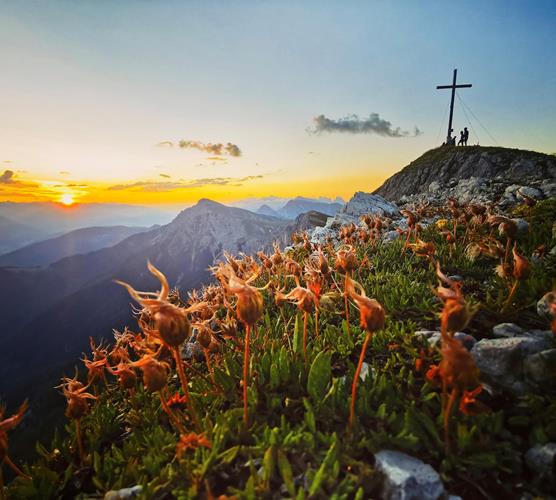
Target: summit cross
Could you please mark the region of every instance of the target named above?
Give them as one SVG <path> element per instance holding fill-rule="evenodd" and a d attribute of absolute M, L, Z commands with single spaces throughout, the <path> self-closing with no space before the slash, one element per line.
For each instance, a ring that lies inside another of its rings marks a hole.
<path fill-rule="evenodd" d="M 448 128 L 446 144 L 450 144 L 452 137 L 452 124 L 453 116 L 454 102 L 455 92 L 457 88 L 468 88 L 472 87 L 472 84 L 456 84 L 457 76 L 457 69 L 454 69 L 453 74 L 453 83 L 450 85 L 440 85 L 435 88 L 438 89 L 452 89 L 451 95 L 450 110 Z"/>

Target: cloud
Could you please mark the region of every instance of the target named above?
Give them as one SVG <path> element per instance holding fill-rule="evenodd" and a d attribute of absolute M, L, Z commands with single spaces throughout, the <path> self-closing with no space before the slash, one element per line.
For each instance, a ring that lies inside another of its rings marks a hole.
<path fill-rule="evenodd" d="M 367 119 L 360 119 L 358 115 L 349 115 L 343 118 L 337 119 L 331 119 L 322 114 L 313 118 L 313 127 L 309 127 L 307 131 L 312 134 L 320 134 L 324 132 L 332 133 L 336 132 L 354 134 L 374 134 L 386 137 L 400 138 L 401 137 L 415 137 L 423 133 L 416 127 L 413 132 L 404 131 L 399 127 L 394 128 L 390 122 L 380 117 L 378 113 L 371 113 Z"/>
<path fill-rule="evenodd" d="M 167 178 L 171 178 L 171 176 L 166 174 L 160 173 L 162 174 L 159 174 L 160 177 Z"/>
<path fill-rule="evenodd" d="M 238 157 L 242 156 L 242 151 L 237 145 L 229 142 L 223 143 L 204 143 L 199 141 L 187 140 L 181 140 L 176 143 L 169 141 L 163 141 L 158 143 L 157 146 L 164 147 L 178 147 L 182 149 L 195 149 L 216 156 L 227 155 L 233 157 Z"/>
<path fill-rule="evenodd" d="M 59 175 L 61 175 L 65 176 L 70 175 L 70 172 L 68 171 L 61 171 L 60 170 Z"/>
<path fill-rule="evenodd" d="M 13 171 L 11 170 L 6 169 L 2 175 L 0 175 L 0 184 L 11 184 L 15 183 L 14 175 L 15 175 Z"/>
<path fill-rule="evenodd" d="M 208 161 L 219 162 L 226 162 L 228 161 L 224 158 L 220 156 L 211 156 L 206 158 Z"/>
<path fill-rule="evenodd" d="M 126 184 L 120 184 L 108 187 L 108 191 L 132 190 L 148 192 L 165 192 L 180 189 L 189 189 L 210 186 L 227 186 L 238 187 L 249 181 L 259 179 L 265 177 L 262 175 L 253 175 L 240 178 L 227 177 L 207 178 L 196 179 L 187 181 L 182 179 L 175 181 L 142 181 Z"/>

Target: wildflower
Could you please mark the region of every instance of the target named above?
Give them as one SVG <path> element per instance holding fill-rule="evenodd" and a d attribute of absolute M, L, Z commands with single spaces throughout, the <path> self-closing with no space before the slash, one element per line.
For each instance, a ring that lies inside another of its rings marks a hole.
<path fill-rule="evenodd" d="M 481 384 L 474 389 L 470 391 L 464 391 L 462 395 L 460 400 L 459 411 L 466 415 L 469 415 L 473 413 L 469 408 L 476 404 L 476 396 L 481 393 L 482 389 Z"/>
<path fill-rule="evenodd" d="M 182 405 L 186 404 L 187 400 L 185 396 L 180 396 L 179 392 L 177 392 L 167 400 L 166 405 L 170 407 Z"/>
<path fill-rule="evenodd" d="M 315 311 L 318 311 L 318 297 L 312 291 L 307 288 L 301 287 L 299 280 L 296 275 L 295 280 L 297 286 L 284 297 L 288 300 L 293 300 L 294 302 L 303 313 L 304 324 L 303 333 L 303 345 L 305 362 L 307 362 L 307 328 L 308 316 Z M 316 322 L 316 336 L 318 336 L 318 323 Z"/>
<path fill-rule="evenodd" d="M 169 285 L 165 275 L 148 261 L 147 266 L 150 272 L 160 281 L 161 289 L 156 298 L 150 298 L 153 294 L 146 292 L 138 292 L 128 284 L 120 281 L 115 281 L 127 289 L 131 297 L 135 300 L 147 311 L 151 314 L 154 321 L 155 329 L 161 339 L 170 349 L 173 355 L 181 385 L 189 403 L 189 412 L 198 427 L 198 417 L 192 401 L 189 396 L 188 383 L 179 348 L 190 335 L 191 327 L 187 316 L 188 312 L 202 308 L 206 304 L 198 304 L 188 309 L 178 307 L 168 302 L 169 290 Z M 144 374 L 144 380 L 148 380 L 153 387 L 158 387 L 153 392 L 158 390 L 162 377 L 163 367 L 158 365 L 154 358 L 149 358 L 143 364 L 138 366 L 142 367 Z M 164 377 L 164 387 L 166 384 L 166 377 Z"/>
<path fill-rule="evenodd" d="M 344 299 L 345 315 L 348 337 L 350 337 L 349 314 L 348 291 L 347 292 L 348 285 L 348 281 L 350 278 L 351 272 L 357 267 L 357 260 L 354 248 L 350 245 L 345 245 L 336 252 L 336 259 L 335 264 L 336 268 L 345 274 L 344 289 Z"/>
<path fill-rule="evenodd" d="M 152 356 L 154 355 L 145 355 L 143 358 L 130 364 L 130 366 L 140 368 L 143 373 L 143 383 L 148 392 L 157 392 L 166 387 L 170 366 L 165 361 L 159 361 Z"/>
<path fill-rule="evenodd" d="M 107 366 L 108 371 L 114 375 L 117 376 L 119 384 L 122 389 L 132 390 L 136 387 L 137 376 L 134 370 L 130 367 L 128 363 L 122 361 L 114 368 Z"/>
<path fill-rule="evenodd" d="M 219 270 L 221 278 L 227 278 L 227 282 L 223 283 L 224 288 L 230 293 L 236 294 L 237 299 L 236 308 L 237 316 L 245 325 L 246 330 L 244 344 L 243 379 L 244 424 L 248 425 L 248 405 L 247 392 L 249 367 L 250 331 L 254 326 L 263 313 L 263 299 L 259 290 L 248 284 L 258 277 L 256 274 L 247 280 L 240 279 L 235 273 L 231 267 L 223 267 Z"/>
<path fill-rule="evenodd" d="M 348 429 L 351 430 L 355 415 L 355 409 L 357 386 L 367 347 L 374 332 L 378 331 L 384 327 L 385 319 L 385 311 L 379 302 L 373 299 L 367 297 L 363 288 L 360 284 L 348 278 L 347 283 L 347 291 L 349 295 L 356 303 L 360 312 L 360 318 L 361 328 L 365 329 L 366 335 L 361 350 L 358 363 L 352 384 L 351 402 Z M 355 287 L 360 289 L 360 294 L 356 292 Z"/>
<path fill-rule="evenodd" d="M 187 450 L 195 450 L 200 447 L 202 447 L 210 449 L 212 445 L 210 441 L 206 438 L 204 434 L 197 434 L 193 432 L 181 435 L 176 447 L 176 456 L 181 459 L 183 455 Z"/>
<path fill-rule="evenodd" d="M 479 371 L 470 352 L 463 346 L 461 342 L 453 337 L 454 333 L 465 328 L 475 312 L 474 308 L 468 306 L 461 291 L 461 284 L 450 279 L 441 272 L 439 264 L 437 264 L 437 275 L 442 283 L 449 287 L 439 286 L 437 294 L 445 304 L 441 316 L 441 361 L 438 367 L 438 375 L 442 382 L 442 393 L 445 441 L 447 448 L 449 444 L 449 424 L 453 407 L 458 397 L 466 390 L 480 386 L 479 377 Z M 452 390 L 447 400 L 447 393 L 448 389 Z M 436 372 L 430 375 L 435 376 Z"/>
<path fill-rule="evenodd" d="M 30 477 L 20 470 L 18 466 L 11 460 L 8 454 L 8 432 L 11 431 L 21 423 L 28 408 L 28 403 L 26 399 L 21 405 L 15 414 L 8 418 L 4 418 L 5 411 L 5 407 L 0 406 L 0 499 L 3 494 L 3 477 L 1 469 L 2 465 L 5 464 L 9 467 L 19 476 L 27 479 L 31 479 Z"/>
<path fill-rule="evenodd" d="M 440 219 L 435 222 L 436 227 L 440 230 L 443 230 L 448 226 L 449 222 L 447 219 Z"/>
<path fill-rule="evenodd" d="M 517 243 L 515 242 L 512 250 L 513 260 L 514 261 L 512 274 L 514 278 L 514 282 L 511 288 L 507 299 L 503 307 L 502 306 L 502 311 L 506 311 L 509 306 L 514 295 L 520 282 L 528 278 L 531 272 L 531 267 L 529 261 L 524 257 L 517 252 Z"/>
<path fill-rule="evenodd" d="M 81 463 L 85 462 L 85 457 L 82 439 L 81 424 L 82 417 L 88 413 L 89 409 L 88 399 L 95 400 L 98 398 L 87 392 L 88 387 L 81 383 L 77 378 L 77 372 L 74 378 L 63 377 L 62 384 L 58 387 L 62 388 L 63 395 L 66 397 L 67 405 L 65 415 L 76 422 L 76 437 Z"/>

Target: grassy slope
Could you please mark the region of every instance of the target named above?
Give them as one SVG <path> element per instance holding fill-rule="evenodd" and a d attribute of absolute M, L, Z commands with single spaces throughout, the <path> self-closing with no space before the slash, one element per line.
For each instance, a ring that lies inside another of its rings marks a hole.
<path fill-rule="evenodd" d="M 369 376 L 358 386 L 357 423 L 351 435 L 346 433 L 351 383 L 363 335 L 357 324 L 357 310 L 351 309 L 353 343 L 346 337 L 345 324 L 338 314 L 320 311 L 320 339 L 315 339 L 310 321 L 309 364 L 304 364 L 301 346 L 301 317 L 293 305 L 287 305 L 282 316 L 265 291 L 265 314 L 253 345 L 252 382 L 249 388 L 251 424 L 248 430 L 242 426 L 241 378 L 242 354 L 226 343 L 216 363 L 215 378 L 222 390 L 215 392 L 203 363 L 196 363 L 191 374 L 191 387 L 199 413 L 204 416 L 203 429 L 213 447 L 188 451 L 180 461 L 174 456 L 178 436 L 161 409 L 158 397 L 144 392 L 141 386 L 133 400 L 112 384 L 82 423 L 90 462 L 84 467 L 78 466 L 73 423 L 48 449 L 40 448 L 41 456 L 29 469 L 34 481 L 15 480 L 9 489 L 13 498 L 73 497 L 79 492 L 90 495 L 141 483 L 145 498 L 190 498 L 207 495 L 236 495 L 240 498 L 366 498 L 377 495 L 380 480 L 373 468 L 373 453 L 383 448 L 399 449 L 424 460 L 440 472 L 449 491 L 470 498 L 480 498 L 483 492 L 498 498 L 511 498 L 524 488 L 535 492 L 522 465 L 522 454 L 533 444 L 556 439 L 556 396 L 532 395 L 513 401 L 481 395 L 489 410 L 475 416 L 455 415 L 452 421 L 453 449 L 446 453 L 442 435 L 439 389 L 427 382 L 422 371 L 416 371 L 415 362 L 427 345 L 412 333 L 417 329 L 437 327 L 440 306 L 430 287 L 437 285 L 433 268 L 425 260 L 402 252 L 402 242 L 373 246 L 360 244 L 357 249 L 360 261 L 366 254 L 370 263 L 356 272 L 368 295 L 382 302 L 388 315 L 385 329 L 375 335 L 368 350 Z M 421 237 L 436 244 L 438 257 L 446 273 L 463 275 L 467 301 L 481 303 L 481 309 L 467 329 L 479 338 L 488 337 L 493 324 L 512 320 L 525 327 L 543 326 L 534 311 L 534 302 L 554 285 L 554 257 L 535 266 L 531 278 L 519 289 L 514 309 L 503 316 L 500 311 L 508 286 L 492 273 L 492 260 L 468 261 L 459 249 L 452 258 L 443 239 L 430 227 Z M 533 222 L 531 234 L 520 243 L 521 252 L 528 256 L 541 243 L 553 246 L 551 225 L 556 215 L 556 202 L 550 199 L 526 214 Z M 294 252 L 295 259 L 303 262 L 307 252 L 299 247 Z M 438 362 L 439 354 L 432 349 L 428 362 Z M 294 287 L 291 279 L 286 289 Z M 175 377 L 171 385 L 177 390 Z"/>

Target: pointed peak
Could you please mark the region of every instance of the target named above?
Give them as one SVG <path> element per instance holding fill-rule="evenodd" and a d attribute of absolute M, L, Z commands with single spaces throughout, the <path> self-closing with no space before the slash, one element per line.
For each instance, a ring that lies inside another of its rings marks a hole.
<path fill-rule="evenodd" d="M 198 207 L 223 207 L 224 205 L 218 202 L 211 200 L 207 198 L 201 198 L 197 203 L 195 206 Z"/>

